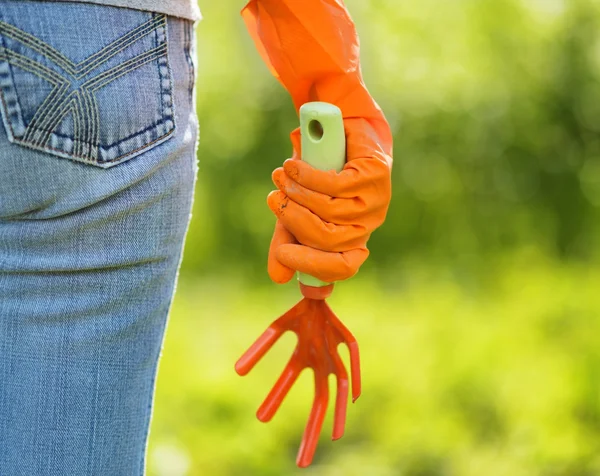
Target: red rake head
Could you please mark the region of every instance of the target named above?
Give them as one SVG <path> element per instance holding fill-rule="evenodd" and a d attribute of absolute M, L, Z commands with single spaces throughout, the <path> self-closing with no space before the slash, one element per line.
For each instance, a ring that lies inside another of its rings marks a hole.
<path fill-rule="evenodd" d="M 322 427 L 329 399 L 328 376 L 333 373 L 337 378 L 337 390 L 332 439 L 336 440 L 343 436 L 345 424 L 349 385 L 347 372 L 337 350 L 339 343 L 345 343 L 349 347 L 351 371 L 353 403 L 360 396 L 361 388 L 359 356 L 358 345 L 355 338 L 331 310 L 324 299 L 330 295 L 333 285 L 322 288 L 316 288 L 300 285 L 305 298 L 283 315 L 273 322 L 236 363 L 235 368 L 239 375 L 246 375 L 286 331 L 294 331 L 298 337 L 298 343 L 285 369 L 264 401 L 257 411 L 257 418 L 264 422 L 270 421 L 303 369 L 312 368 L 314 372 L 315 388 L 315 398 L 296 461 L 299 467 L 307 467 L 312 461 Z"/>

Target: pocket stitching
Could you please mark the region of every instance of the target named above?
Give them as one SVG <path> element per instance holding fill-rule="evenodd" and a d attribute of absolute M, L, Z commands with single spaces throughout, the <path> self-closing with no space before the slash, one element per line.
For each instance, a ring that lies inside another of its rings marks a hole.
<path fill-rule="evenodd" d="M 89 79 L 82 85 L 81 90 L 86 92 L 89 108 L 81 107 L 79 112 L 92 113 L 87 119 L 99 132 L 99 124 L 96 111 L 97 105 L 94 92 L 100 89 L 121 76 L 127 74 L 144 65 L 157 60 L 158 69 L 159 91 L 161 103 L 161 120 L 129 136 L 109 145 L 101 146 L 98 142 L 87 137 L 82 141 L 74 127 L 73 138 L 55 133 L 57 127 L 67 114 L 72 113 L 74 122 L 79 116 L 75 103 L 82 99 L 78 89 L 64 98 L 64 86 L 68 87 L 71 82 L 55 71 L 37 62 L 6 47 L 5 39 L 0 34 L 0 41 L 6 54 L 4 58 L 10 77 L 7 81 L 12 84 L 2 86 L 10 89 L 16 100 L 16 111 L 5 102 L 4 90 L 0 91 L 0 98 L 3 108 L 3 118 L 12 141 L 33 149 L 55 152 L 59 156 L 101 166 L 124 160 L 158 142 L 168 139 L 175 130 L 172 96 L 172 75 L 168 59 L 168 43 L 166 31 L 166 15 L 153 13 L 153 17 L 77 64 L 70 62 L 85 72 L 82 77 L 124 49 L 148 34 L 155 33 L 155 47 L 145 51 Z M 50 111 L 42 111 L 41 127 L 32 127 L 33 118 L 27 126 L 23 137 L 16 136 L 11 118 L 14 114 L 24 126 L 22 114 L 15 88 L 12 66 L 17 55 L 34 64 L 35 68 L 24 68 L 29 72 L 49 82 L 55 87 L 36 110 L 34 118 L 50 97 L 54 96 L 60 98 L 56 103 L 54 97 L 48 102 L 52 103 Z M 107 158 L 126 141 L 132 141 L 133 149 L 112 158 Z M 165 132 L 149 142 L 145 142 L 136 147 L 135 139 L 144 140 L 142 136 L 151 131 L 158 134 L 162 133 L 161 127 Z M 71 147 L 59 148 L 52 145 L 52 141 L 65 143 L 66 139 L 72 142 Z M 43 68 L 60 79 L 46 77 L 33 70 Z M 42 53 L 39 44 L 34 50 L 63 69 L 62 65 Z M 169 108 L 165 108 L 165 96 L 171 100 Z M 90 151 L 86 154 L 81 153 L 82 144 Z M 30 48 L 30 41 L 18 41 Z M 164 39 L 162 44 L 158 38 L 159 30 Z M 53 48 L 37 38 L 41 45 Z M 168 88 L 163 82 L 168 79 Z M 149 32 L 144 31 L 152 26 Z M 162 70 L 166 65 L 167 71 Z"/>
<path fill-rule="evenodd" d="M 53 62 L 76 79 L 79 79 L 88 74 L 94 69 L 104 63 L 117 54 L 147 35 L 166 25 L 166 16 L 162 14 L 157 16 L 153 14 L 152 18 L 136 27 L 78 63 L 72 61 L 58 50 L 35 36 L 3 20 L 0 24 L 0 35 L 6 36 L 27 46 Z"/>

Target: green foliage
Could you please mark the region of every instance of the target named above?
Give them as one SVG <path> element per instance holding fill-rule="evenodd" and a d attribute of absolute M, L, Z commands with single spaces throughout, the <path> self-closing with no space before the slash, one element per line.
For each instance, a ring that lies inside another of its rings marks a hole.
<path fill-rule="evenodd" d="M 232 0 L 201 3 L 205 17 L 198 27 L 198 111 L 201 123 L 200 166 L 193 221 L 188 236 L 184 264 L 162 359 L 150 446 L 149 474 L 159 476 L 203 475 L 444 476 L 588 476 L 600 474 L 600 401 L 599 290 L 600 178 L 600 6 L 596 0 L 475 0 L 399 2 L 395 0 L 346 0 L 361 35 L 363 70 L 367 85 L 384 110 L 395 132 L 394 196 L 386 224 L 370 239 L 371 256 L 358 277 L 338 286 L 330 303 L 359 339 L 363 357 L 364 395 L 349 411 L 347 435 L 335 444 L 328 440 L 332 420 L 328 420 L 314 467 L 298 472 L 293 463 L 313 393 L 306 374 L 268 427 L 255 420 L 254 412 L 280 372 L 295 341 L 287 336 L 253 373 L 241 380 L 233 371 L 234 361 L 270 322 L 293 304 L 299 295 L 294 285 L 275 287 L 266 277 L 266 255 L 274 221 L 264 199 L 273 187 L 269 174 L 292 153 L 288 135 L 297 122 L 290 99 L 261 63 L 238 15 L 242 3 Z"/>

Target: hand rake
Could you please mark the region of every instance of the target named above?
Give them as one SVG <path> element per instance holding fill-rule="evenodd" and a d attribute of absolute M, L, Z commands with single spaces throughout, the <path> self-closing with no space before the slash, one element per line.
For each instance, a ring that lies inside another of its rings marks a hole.
<path fill-rule="evenodd" d="M 333 373 L 337 378 L 337 388 L 332 439 L 342 438 L 344 432 L 349 386 L 348 374 L 337 350 L 338 345 L 343 343 L 349 346 L 353 403 L 361 394 L 361 381 L 358 344 L 351 332 L 344 326 L 324 300 L 332 294 L 334 284 L 323 282 L 309 275 L 298 273 L 300 289 L 304 297 L 300 302 L 272 323 L 236 363 L 235 370 L 240 375 L 245 376 L 287 330 L 296 333 L 298 342 L 286 367 L 257 412 L 257 418 L 264 422 L 270 421 L 303 369 L 311 368 L 314 374 L 315 394 L 312 408 L 304 433 L 296 462 L 299 467 L 308 467 L 312 462 L 325 416 L 329 400 L 328 375 Z M 345 164 L 345 137 L 343 121 L 340 109 L 333 105 L 321 102 L 311 102 L 303 105 L 299 110 L 300 120 L 302 159 L 315 168 L 340 172 Z"/>

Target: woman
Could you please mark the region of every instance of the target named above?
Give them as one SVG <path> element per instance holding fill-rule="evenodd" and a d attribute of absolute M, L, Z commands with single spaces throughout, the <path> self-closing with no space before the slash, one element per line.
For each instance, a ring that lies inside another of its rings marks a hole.
<path fill-rule="evenodd" d="M 157 366 L 190 216 L 196 173 L 197 120 L 194 109 L 195 55 L 194 22 L 200 18 L 196 5 L 189 0 L 152 1 L 136 0 L 57 1 L 4 0 L 0 4 L 0 103 L 4 127 L 0 127 L 0 475 L 143 475 Z M 353 67 L 335 75 L 341 81 L 333 89 L 316 79 L 292 93 L 296 103 L 316 99 L 340 103 L 346 119 L 349 167 L 337 177 L 289 162 L 273 174 L 280 191 L 270 195 L 269 204 L 279 219 L 269 256 L 269 273 L 276 282 L 286 282 L 297 269 L 330 281 L 351 276 L 367 257 L 366 242 L 371 232 L 384 221 L 390 194 L 391 137 L 382 114 L 361 83 L 357 57 Z M 327 22 L 332 14 L 321 8 L 328 0 L 305 0 L 287 11 L 279 10 L 285 2 L 253 1 L 245 11 L 249 28 L 286 88 L 294 81 L 278 65 L 278 52 L 272 49 L 265 22 L 285 27 L 298 18 L 295 8 Z M 367 105 L 359 115 L 343 102 L 350 96 Z M 341 37 L 342 44 L 354 45 L 354 37 Z M 329 92 L 345 90 L 337 100 Z M 292 48 L 283 52 L 300 58 Z M 329 1 L 342 9 L 341 1 Z"/>

